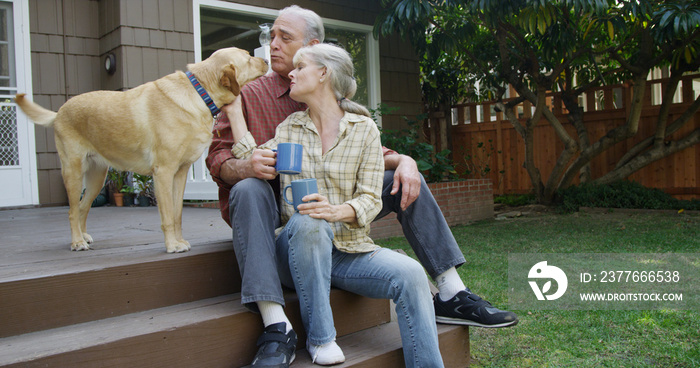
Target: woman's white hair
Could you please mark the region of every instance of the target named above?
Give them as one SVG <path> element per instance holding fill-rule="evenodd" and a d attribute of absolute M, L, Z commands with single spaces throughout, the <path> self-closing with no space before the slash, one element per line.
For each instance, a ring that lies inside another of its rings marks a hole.
<path fill-rule="evenodd" d="M 308 45 L 313 39 L 317 39 L 321 42 L 323 42 L 325 37 L 325 32 L 322 20 L 318 14 L 310 10 L 302 8 L 296 5 L 291 5 L 280 10 L 278 16 L 279 17 L 292 14 L 300 17 L 306 22 L 306 30 L 304 36 L 304 45 Z"/>
<path fill-rule="evenodd" d="M 294 66 L 296 67 L 302 57 L 318 65 L 319 69 L 324 67 L 327 69 L 331 86 L 340 107 L 345 111 L 370 117 L 371 115 L 366 107 L 360 104 L 350 100 L 355 94 L 357 89 L 357 85 L 354 75 L 354 67 L 351 56 L 347 51 L 340 47 L 332 44 L 317 44 L 300 48 L 295 55 L 293 59 Z"/>

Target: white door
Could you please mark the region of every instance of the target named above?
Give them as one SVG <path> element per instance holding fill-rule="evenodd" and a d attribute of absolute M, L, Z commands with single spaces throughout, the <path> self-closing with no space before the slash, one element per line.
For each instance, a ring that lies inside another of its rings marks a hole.
<path fill-rule="evenodd" d="M 13 102 L 13 97 L 18 91 L 26 93 L 31 96 L 31 73 L 30 62 L 28 1 L 15 0 L 17 1 L 0 1 L 0 207 L 12 207 L 38 204 L 38 190 L 36 166 L 34 127 L 19 110 Z"/>

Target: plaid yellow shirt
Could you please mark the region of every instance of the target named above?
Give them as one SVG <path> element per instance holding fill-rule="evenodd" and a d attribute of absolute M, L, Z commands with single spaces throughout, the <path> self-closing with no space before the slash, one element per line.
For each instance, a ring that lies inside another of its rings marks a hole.
<path fill-rule="evenodd" d="M 370 252 L 378 248 L 369 236 L 370 224 L 382 208 L 381 194 L 384 172 L 384 163 L 380 135 L 375 123 L 367 117 L 346 112 L 340 123 L 338 136 L 329 150 L 323 156 L 321 138 L 307 111 L 293 113 L 277 127 L 275 137 L 258 147 L 250 132 L 231 149 L 236 158 L 249 158 L 255 148 L 272 149 L 282 142 L 300 143 L 304 146 L 303 154 L 302 173 L 298 175 L 281 175 L 281 189 L 296 179 L 317 178 L 319 193 L 327 197 L 330 203 L 335 205 L 348 204 L 354 208 L 356 215 L 356 222 L 351 224 L 339 222 L 329 223 L 333 229 L 335 247 L 343 252 L 354 253 Z M 283 227 L 294 213 L 294 207 L 281 200 L 281 222 Z M 283 229 L 277 228 L 276 235 Z"/>

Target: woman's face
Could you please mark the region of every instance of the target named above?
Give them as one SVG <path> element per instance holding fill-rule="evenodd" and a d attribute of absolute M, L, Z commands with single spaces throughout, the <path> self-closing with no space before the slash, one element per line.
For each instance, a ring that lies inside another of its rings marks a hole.
<path fill-rule="evenodd" d="M 307 98 L 312 95 L 321 91 L 322 84 L 321 79 L 324 78 L 325 68 L 321 68 L 315 63 L 309 60 L 306 56 L 302 56 L 294 69 L 289 74 L 291 82 L 290 87 L 290 97 L 299 102 L 306 102 Z"/>

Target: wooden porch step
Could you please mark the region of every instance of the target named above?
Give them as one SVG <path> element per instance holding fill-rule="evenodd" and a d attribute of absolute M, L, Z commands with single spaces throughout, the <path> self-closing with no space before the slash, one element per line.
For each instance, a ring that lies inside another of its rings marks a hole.
<path fill-rule="evenodd" d="M 262 332 L 262 324 L 259 315 L 250 312 L 241 305 L 239 293 L 100 320 L 8 337 L 0 339 L 0 367 L 139 367 L 239 367 L 250 363 L 256 351 L 256 340 Z M 334 289 L 332 293 L 331 302 L 335 312 L 351 316 L 337 321 L 336 326 L 339 335 L 346 335 L 387 323 L 390 319 L 388 301 L 360 297 L 354 294 Z M 295 293 L 290 292 L 286 295 L 288 315 L 300 337 L 298 348 L 305 346 L 304 333 L 299 319 L 298 304 Z M 363 318 L 356 318 L 360 313 Z"/>
<path fill-rule="evenodd" d="M 240 291 L 240 275 L 230 241 L 201 244 L 188 253 L 173 255 L 156 249 L 136 250 L 128 253 L 103 251 L 73 252 L 62 250 L 72 258 L 54 261 L 50 268 L 25 274 L 15 271 L 15 277 L 0 277 L 0 329 L 0 337 L 10 336 L 75 324 L 235 293 Z M 11 273 L 7 266 L 4 271 Z"/>
<path fill-rule="evenodd" d="M 339 368 L 356 367 L 358 368 L 373 367 L 389 368 L 394 367 L 405 367 L 398 323 L 392 322 L 338 338 L 337 342 L 342 349 L 346 357 L 345 363 L 333 367 Z M 446 368 L 464 368 L 468 366 L 470 354 L 469 347 L 469 327 L 437 324 L 441 354 Z M 309 355 L 306 349 L 299 349 L 296 354 L 296 359 L 293 365 L 294 368 L 318 368 L 319 366 L 312 363 Z"/>
<path fill-rule="evenodd" d="M 230 240 L 230 228 L 220 220 L 217 210 L 187 208 L 183 214 L 183 230 L 193 249 L 185 254 L 165 254 L 157 210 L 153 208 L 97 208 L 91 211 L 88 228 L 95 239 L 95 251 L 71 252 L 68 247 L 67 208 L 43 208 L 0 212 L 0 285 L 0 367 L 239 367 L 250 363 L 256 350 L 256 341 L 262 330 L 261 318 L 240 305 L 240 277 Z M 404 366 L 397 324 L 391 321 L 389 301 L 365 298 L 332 288 L 331 299 L 339 339 L 349 361 L 344 366 L 393 368 Z M 438 325 L 443 356 L 447 367 L 466 367 L 469 355 L 468 328 Z M 288 291 L 286 312 L 300 337 L 297 362 L 292 367 L 309 365 L 296 294 Z"/>

